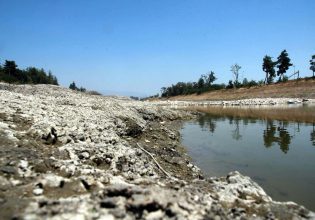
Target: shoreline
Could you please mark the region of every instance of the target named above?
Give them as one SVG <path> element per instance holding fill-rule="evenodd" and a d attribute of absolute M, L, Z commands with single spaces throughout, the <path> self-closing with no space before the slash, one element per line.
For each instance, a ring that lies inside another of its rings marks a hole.
<path fill-rule="evenodd" d="M 225 177 L 204 178 L 198 167 L 192 164 L 179 140 L 179 129 L 181 121 L 195 116 L 186 111 L 161 106 L 159 103 L 152 103 L 123 100 L 108 97 L 91 95 L 72 91 L 57 86 L 43 85 L 12 85 L 1 83 L 0 88 L 0 146 L 2 151 L 0 165 L 1 192 L 0 197 L 1 218 L 16 217 L 39 219 L 44 218 L 112 219 L 173 219 L 177 218 L 192 219 L 219 218 L 223 219 L 240 218 L 299 218 L 315 218 L 314 213 L 292 202 L 274 202 L 257 183 L 237 172 L 231 172 Z M 157 161 L 173 178 L 167 177 L 148 154 L 139 148 L 138 144 L 151 154 Z"/>
<path fill-rule="evenodd" d="M 162 106 L 181 107 L 190 107 L 197 106 L 195 107 L 202 106 L 206 107 L 209 106 L 224 106 L 228 107 L 233 106 L 247 107 L 264 106 L 280 106 L 293 105 L 310 104 L 314 105 L 315 103 L 315 99 L 290 98 L 288 97 L 286 98 L 256 98 L 248 99 L 230 100 L 210 101 L 212 100 L 195 101 L 165 100 L 155 101 L 151 101 L 151 103 Z"/>

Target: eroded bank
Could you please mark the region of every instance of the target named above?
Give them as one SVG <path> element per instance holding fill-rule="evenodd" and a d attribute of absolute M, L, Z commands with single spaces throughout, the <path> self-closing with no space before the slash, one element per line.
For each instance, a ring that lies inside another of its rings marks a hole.
<path fill-rule="evenodd" d="M 284 203 L 275 202 L 253 181 L 237 172 L 232 173 L 220 178 L 204 178 L 197 167 L 192 164 L 180 145 L 178 127 L 181 120 L 192 117 L 187 111 L 177 110 L 151 103 L 133 101 L 123 98 L 115 98 L 89 95 L 55 86 L 43 85 L 10 85 L 0 83 L 0 144 L 1 152 L 0 169 L 1 187 L 0 196 L 1 218 L 10 218 L 14 217 L 40 219 L 44 218 L 65 219 L 195 219 L 218 218 L 222 219 L 239 218 L 313 218 L 315 214 L 292 202 Z M 158 163 L 170 176 L 160 170 Z"/>

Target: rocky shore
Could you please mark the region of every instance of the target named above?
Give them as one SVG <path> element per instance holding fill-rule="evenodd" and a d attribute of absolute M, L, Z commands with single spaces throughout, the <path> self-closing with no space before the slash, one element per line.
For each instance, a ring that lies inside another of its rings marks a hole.
<path fill-rule="evenodd" d="M 149 219 L 315 219 L 314 213 L 292 202 L 277 202 L 272 200 L 257 183 L 235 171 L 224 177 L 204 178 L 198 167 L 192 164 L 180 143 L 179 129 L 181 120 L 196 117 L 191 113 L 181 110 L 176 110 L 158 103 L 132 101 L 125 98 L 114 98 L 87 94 L 51 85 L 11 85 L 0 82 L 0 219 Z"/>
<path fill-rule="evenodd" d="M 213 101 L 209 100 L 209 101 L 205 100 L 201 101 L 178 101 L 170 100 L 154 101 L 154 104 L 164 106 L 181 107 L 202 106 L 245 106 L 243 107 L 250 106 L 259 106 L 257 107 L 266 106 L 284 105 L 305 104 L 315 104 L 315 99 L 311 99 L 291 98 L 252 98 L 250 99 L 231 100 L 221 101 Z"/>

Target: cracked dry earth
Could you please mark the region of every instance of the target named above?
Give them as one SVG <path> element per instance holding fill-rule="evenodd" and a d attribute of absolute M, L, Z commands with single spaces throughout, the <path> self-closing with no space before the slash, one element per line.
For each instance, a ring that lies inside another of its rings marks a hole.
<path fill-rule="evenodd" d="M 197 167 L 192 164 L 179 142 L 179 121 L 193 116 L 187 112 L 159 106 L 153 103 L 133 101 L 125 98 L 97 96 L 69 90 L 61 87 L 49 85 L 11 85 L 0 82 L 0 219 L 207 219 L 315 219 L 315 214 L 292 202 L 275 202 L 251 179 L 236 172 L 229 173 L 226 177 L 204 178 Z M 164 174 L 147 152 L 152 155 L 171 177 Z M 143 146 L 144 150 L 137 146 Z"/>

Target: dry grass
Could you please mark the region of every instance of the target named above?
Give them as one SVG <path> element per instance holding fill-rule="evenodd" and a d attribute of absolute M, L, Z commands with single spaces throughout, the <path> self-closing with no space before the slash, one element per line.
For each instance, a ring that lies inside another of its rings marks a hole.
<path fill-rule="evenodd" d="M 315 79 L 302 79 L 300 80 L 295 80 L 289 81 L 285 83 L 268 85 L 264 86 L 257 86 L 249 88 L 229 89 L 218 90 L 205 93 L 199 95 L 193 94 L 194 95 L 179 96 L 168 98 L 171 100 L 184 100 L 188 101 L 193 100 L 199 101 L 204 100 L 231 100 L 253 98 L 279 98 L 283 97 L 298 98 L 315 98 Z"/>
<path fill-rule="evenodd" d="M 292 108 L 286 107 L 261 107 L 257 108 L 249 107 L 233 107 L 213 106 L 208 107 L 196 107 L 191 109 L 206 113 L 215 116 L 231 117 L 235 117 L 244 118 L 242 117 L 250 118 L 254 118 L 266 120 L 275 120 L 292 121 L 296 122 L 315 123 L 315 107 L 313 106 L 305 107 L 301 108 L 293 107 Z"/>

